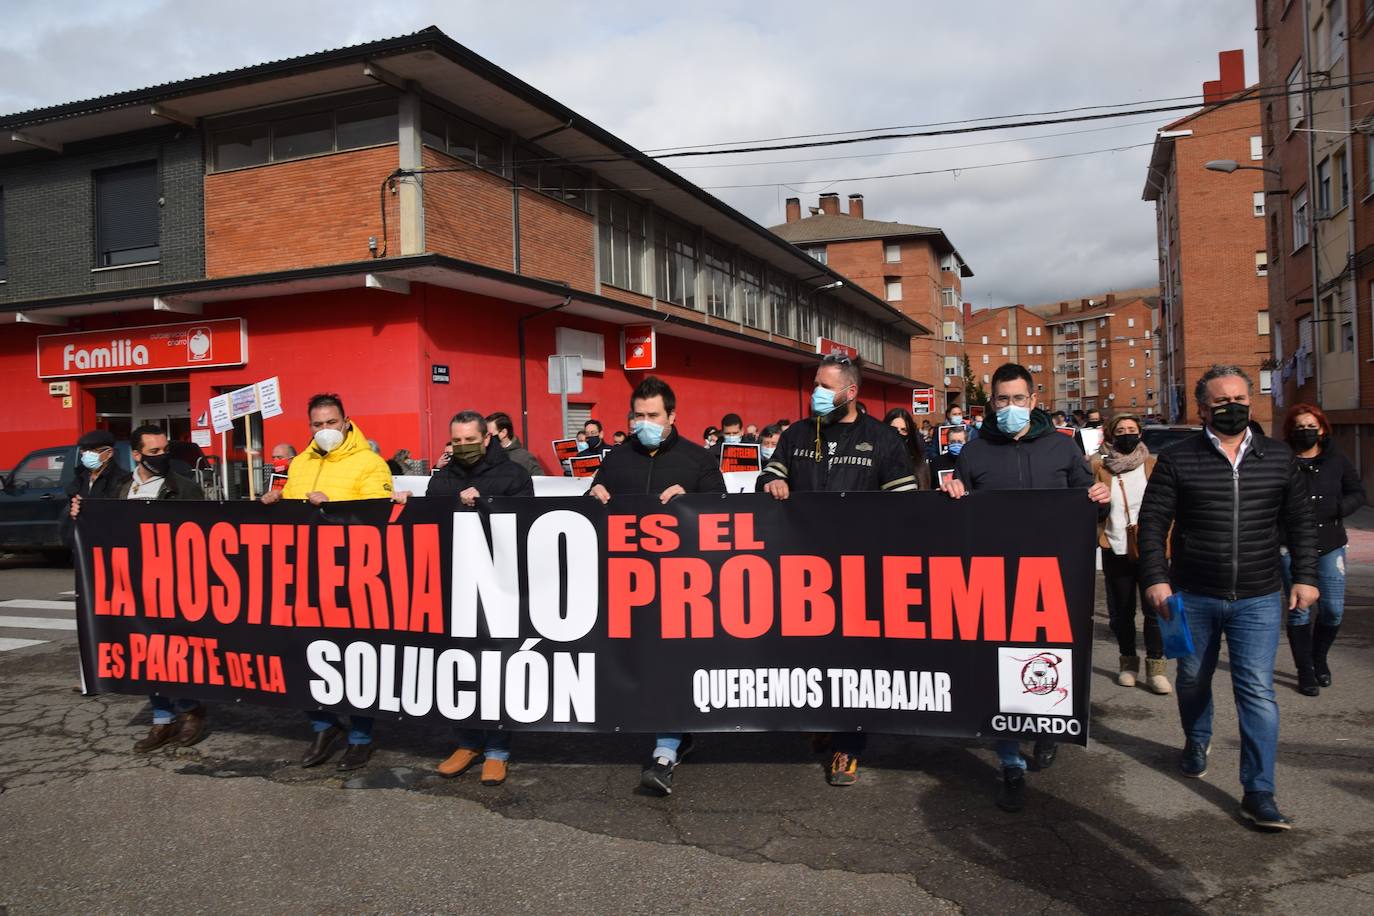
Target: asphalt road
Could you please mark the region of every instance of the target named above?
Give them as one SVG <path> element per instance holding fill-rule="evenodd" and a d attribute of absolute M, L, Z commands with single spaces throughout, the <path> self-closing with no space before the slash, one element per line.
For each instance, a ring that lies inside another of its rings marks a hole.
<path fill-rule="evenodd" d="M 146 704 L 131 696 L 82 697 L 74 691 L 76 655 L 70 608 L 71 571 L 0 560 L 0 912 L 264 913 L 442 911 L 1141 913 L 1374 913 L 1374 585 L 1374 531 L 1361 531 L 1353 546 L 1346 626 L 1332 656 L 1337 684 L 1314 700 L 1297 695 L 1291 660 L 1281 647 L 1277 675 L 1283 727 L 1278 768 L 1279 802 L 1297 825 L 1288 835 L 1257 834 L 1238 819 L 1238 739 L 1224 661 L 1219 676 L 1217 731 L 1208 778 L 1187 780 L 1175 771 L 1181 739 L 1174 700 L 1114 685 L 1116 651 L 1099 604 L 1091 746 L 1063 749 L 1053 769 L 1031 775 L 1027 811 L 1007 816 L 991 804 L 999 776 L 990 751 L 978 742 L 877 738 L 854 788 L 830 789 L 803 735 L 703 735 L 669 799 L 645 797 L 635 787 L 649 738 L 534 735 L 518 739 L 508 784 L 486 789 L 471 775 L 448 782 L 431 770 L 454 746 L 445 730 L 405 723 L 378 724 L 379 750 L 365 774 L 347 780 L 327 767 L 307 771 L 294 766 L 308 734 L 297 714 L 240 705 L 213 709 L 213 734 L 193 748 L 136 757 L 129 748 L 148 728 Z"/>

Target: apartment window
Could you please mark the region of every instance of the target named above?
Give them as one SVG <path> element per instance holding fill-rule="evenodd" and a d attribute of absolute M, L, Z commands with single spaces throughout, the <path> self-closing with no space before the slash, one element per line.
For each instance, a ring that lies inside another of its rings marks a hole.
<path fill-rule="evenodd" d="M 1266 369 L 1261 369 L 1259 374 L 1260 390 L 1260 394 L 1272 394 L 1272 378 L 1273 374 L 1272 370 Z"/>
<path fill-rule="evenodd" d="M 943 324 L 943 337 L 945 341 L 960 341 L 957 323 L 953 321 L 945 321 Z"/>
<path fill-rule="evenodd" d="M 738 264 L 739 300 L 743 323 L 747 326 L 758 329 L 764 329 L 763 319 L 764 313 L 762 306 L 763 294 L 763 278 L 761 265 L 757 262 L 742 257 Z"/>
<path fill-rule="evenodd" d="M 1146 359 L 1150 359 L 1152 354 L 1150 349 L 1146 349 L 1144 354 Z"/>
<path fill-rule="evenodd" d="M 887 301 L 900 301 L 902 298 L 902 284 L 899 279 L 889 278 L 885 278 L 885 297 Z"/>
<path fill-rule="evenodd" d="M 1009 355 L 1007 346 L 1001 346 L 1001 356 L 1005 357 Z"/>
<path fill-rule="evenodd" d="M 146 162 L 95 172 L 96 236 L 98 266 L 106 267 L 160 260 L 159 238 L 160 216 L 156 162 Z"/>
<path fill-rule="evenodd" d="M 707 239 L 703 251 L 703 271 L 706 299 L 706 310 L 709 315 L 733 321 L 738 321 L 734 305 L 733 286 L 730 249 L 722 245 Z"/>
<path fill-rule="evenodd" d="M 1329 215 L 1332 211 L 1331 182 L 1331 162 L 1329 157 L 1321 161 L 1317 167 L 1316 177 L 1317 187 L 1316 214 L 1319 219 Z"/>
<path fill-rule="evenodd" d="M 1263 160 L 1262 138 L 1259 136 L 1250 136 L 1250 159 L 1253 161 Z"/>
<path fill-rule="evenodd" d="M 1108 366 L 1108 362 L 1105 358 L 1101 362 L 1101 368 L 1105 370 Z"/>
<path fill-rule="evenodd" d="M 213 161 L 215 170 L 226 170 L 267 163 L 269 159 L 269 128 L 265 123 L 218 131 L 213 136 Z"/>
<path fill-rule="evenodd" d="M 1253 216 L 1262 218 L 1265 214 L 1265 194 L 1263 191 L 1253 192 Z"/>
<path fill-rule="evenodd" d="M 1265 251 L 1257 251 L 1255 254 L 1255 269 L 1257 277 L 1266 277 L 1268 273 L 1268 253 Z"/>
<path fill-rule="evenodd" d="M 1099 318 L 1097 325 L 1099 329 L 1105 327 L 1106 319 L 1104 318 Z"/>
<path fill-rule="evenodd" d="M 990 363 L 990 356 L 986 353 L 982 355 L 982 364 L 987 365 Z"/>
<path fill-rule="evenodd" d="M 999 329 L 1001 337 L 1005 338 L 1007 335 L 1007 328 L 1003 327 Z M 1005 349 L 1004 352 L 1005 355 Z"/>
<path fill-rule="evenodd" d="M 944 356 L 944 375 L 947 377 L 956 377 L 960 374 L 959 357 L 955 356 Z"/>
<path fill-rule="evenodd" d="M 1340 349 L 1342 353 L 1351 353 L 1354 349 L 1354 339 L 1353 318 L 1350 302 L 1342 302 L 1342 310 L 1340 316 Z"/>
<path fill-rule="evenodd" d="M 988 345 L 988 337 L 985 335 L 981 335 L 981 345 Z"/>
<path fill-rule="evenodd" d="M 336 142 L 338 150 L 351 149 L 382 145 L 397 141 L 399 132 L 396 102 L 383 100 L 376 102 L 340 109 L 336 114 Z"/>
<path fill-rule="evenodd" d="M 813 246 L 804 249 L 807 254 L 821 264 L 828 264 L 827 246 Z"/>
<path fill-rule="evenodd" d="M 941 297 L 942 305 L 946 307 L 958 307 L 958 297 L 955 289 L 951 287 L 944 287 L 941 291 Z"/>
<path fill-rule="evenodd" d="M 1333 180 L 1335 184 L 1335 202 L 1337 210 L 1347 206 L 1349 198 L 1349 185 L 1347 163 L 1347 159 L 1344 149 L 1335 152 L 1332 156 L 1332 164 Z"/>
<path fill-rule="evenodd" d="M 1133 348 L 1136 344 L 1136 340 L 1133 338 L 1128 338 L 1127 342 L 1127 346 Z"/>
<path fill-rule="evenodd" d="M 1131 317 L 1127 319 L 1127 324 L 1128 328 L 1135 328 L 1135 318 Z"/>
<path fill-rule="evenodd" d="M 1299 190 L 1292 198 L 1292 226 L 1293 248 L 1295 252 L 1307 244 L 1309 231 L 1308 222 L 1309 215 L 1308 208 L 1308 194 L 1306 188 Z"/>
<path fill-rule="evenodd" d="M 332 112 L 323 112 L 272 122 L 272 159 L 279 160 L 304 157 L 334 151 L 334 128 Z"/>
<path fill-rule="evenodd" d="M 1149 367 L 1144 370 L 1144 376 L 1147 380 L 1152 377 L 1152 371 Z"/>
<path fill-rule="evenodd" d="M 1288 110 L 1288 122 L 1290 132 L 1296 129 L 1302 123 L 1304 115 L 1303 82 L 1303 61 L 1300 59 L 1291 70 L 1286 81 L 1286 95 Z"/>
<path fill-rule="evenodd" d="M 1326 19 L 1326 33 L 1327 51 L 1326 56 L 1328 64 L 1333 64 L 1342 58 L 1344 50 L 1345 16 L 1344 14 L 1345 0 L 1337 0 L 1330 5 Z"/>
<path fill-rule="evenodd" d="M 397 103 L 389 98 L 329 111 L 317 111 L 267 122 L 237 126 L 214 131 L 211 137 L 212 169 L 221 171 L 346 150 L 396 143 L 398 139 Z M 436 109 L 427 109 L 425 113 L 425 143 L 445 149 L 443 114 Z M 495 152 L 499 164 L 499 146 Z"/>
<path fill-rule="evenodd" d="M 644 210 L 641 205 L 621 195 L 603 191 L 599 196 L 599 222 L 600 272 L 602 282 L 620 288 L 648 293 L 643 274 L 643 266 L 647 245 Z"/>
<path fill-rule="evenodd" d="M 0 188 L 0 282 L 8 280 L 7 267 L 7 251 L 5 231 L 4 197 L 3 188 Z M 986 337 L 984 341 L 986 344 Z"/>
<path fill-rule="evenodd" d="M 791 287 L 784 276 L 770 271 L 768 277 L 768 293 L 771 306 L 772 322 L 771 330 L 773 334 L 796 339 L 797 335 L 793 326 L 794 304 L 791 297 Z"/>
<path fill-rule="evenodd" d="M 990 384 L 990 374 L 984 374 L 982 378 L 984 386 Z"/>
<path fill-rule="evenodd" d="M 1135 358 L 1129 358 L 1129 368 L 1136 369 L 1136 362 Z"/>
<path fill-rule="evenodd" d="M 1267 336 L 1271 333 L 1270 316 L 1268 310 L 1259 310 L 1257 313 L 1257 333 L 1261 336 Z"/>
<path fill-rule="evenodd" d="M 685 226 L 660 217 L 657 223 L 657 246 L 658 280 L 657 292 L 658 298 L 691 309 L 696 309 L 695 288 L 697 250 L 693 233 Z"/>
<path fill-rule="evenodd" d="M 884 257 L 886 263 L 900 263 L 901 259 L 901 248 L 900 243 L 890 242 L 884 244 Z"/>
<path fill-rule="evenodd" d="M 1040 326 L 1035 326 L 1035 336 L 1043 336 L 1042 334 L 1043 328 Z"/>

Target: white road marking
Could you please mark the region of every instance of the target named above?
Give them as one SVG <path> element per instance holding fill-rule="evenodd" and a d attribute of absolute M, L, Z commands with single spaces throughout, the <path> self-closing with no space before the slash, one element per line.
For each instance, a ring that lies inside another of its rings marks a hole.
<path fill-rule="evenodd" d="M 14 638 L 0 638 L 0 652 L 29 647 L 32 646 L 46 644 L 47 640 L 38 640 Z"/>
<path fill-rule="evenodd" d="M 11 628 L 60 630 L 74 631 L 78 628 L 75 620 L 34 617 L 20 617 L 0 616 L 0 629 Z"/>
<path fill-rule="evenodd" d="M 76 608 L 76 601 L 63 601 L 19 598 L 0 601 L 0 607 L 7 608 L 22 608 L 42 610 L 69 610 L 74 612 Z"/>

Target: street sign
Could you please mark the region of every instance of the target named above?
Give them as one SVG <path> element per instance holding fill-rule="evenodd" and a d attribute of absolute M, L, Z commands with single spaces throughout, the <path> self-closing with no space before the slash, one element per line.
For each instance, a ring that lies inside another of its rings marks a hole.
<path fill-rule="evenodd" d="M 448 365 L 432 364 L 432 384 L 450 384 L 450 374 Z"/>
<path fill-rule="evenodd" d="M 582 357 L 577 355 L 554 355 L 549 357 L 548 368 L 548 394 L 580 394 L 583 389 L 583 368 Z"/>
<path fill-rule="evenodd" d="M 623 367 L 627 370 L 652 370 L 656 368 L 656 332 L 653 325 L 626 325 L 621 331 L 621 358 Z"/>

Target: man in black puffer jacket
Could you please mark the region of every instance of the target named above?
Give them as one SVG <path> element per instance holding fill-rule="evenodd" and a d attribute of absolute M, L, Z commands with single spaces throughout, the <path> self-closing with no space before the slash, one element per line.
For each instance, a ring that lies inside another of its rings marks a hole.
<path fill-rule="evenodd" d="M 1284 613 L 1280 575 L 1280 527 L 1286 532 L 1293 580 L 1289 609 L 1311 606 L 1318 598 L 1316 535 L 1305 482 L 1288 445 L 1254 433 L 1249 426 L 1250 379 L 1235 366 L 1213 366 L 1198 381 L 1194 395 L 1206 426 L 1203 432 L 1161 453 L 1143 499 L 1139 515 L 1140 573 L 1147 597 L 1165 622 L 1172 617 L 1171 598 L 1177 588 L 1196 652 L 1178 660 L 1177 696 L 1186 742 L 1179 766 L 1186 776 L 1205 776 L 1214 715 L 1211 686 L 1223 634 L 1227 643 L 1242 746 L 1240 776 L 1245 791 L 1241 814 L 1264 830 L 1287 830 L 1291 825 L 1274 804 L 1274 770 L 1280 716 L 1273 689 L 1273 671 Z M 1173 556 L 1166 555 L 1166 536 Z"/>
<path fill-rule="evenodd" d="M 455 415 L 449 425 L 454 457 L 432 476 L 426 492 L 427 497 L 451 500 L 471 509 L 481 497 L 534 497 L 534 489 L 530 473 L 509 458 L 506 449 L 489 434 L 483 414 L 468 409 Z M 456 777 L 471 767 L 478 757 L 484 757 L 480 780 L 484 786 L 502 785 L 507 776 L 512 732 L 505 730 L 459 729 L 459 748 L 436 768 L 446 778 Z"/>

